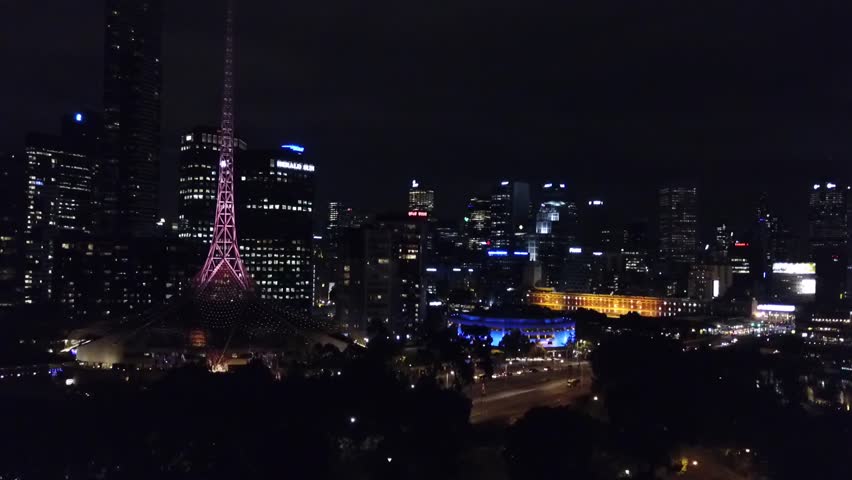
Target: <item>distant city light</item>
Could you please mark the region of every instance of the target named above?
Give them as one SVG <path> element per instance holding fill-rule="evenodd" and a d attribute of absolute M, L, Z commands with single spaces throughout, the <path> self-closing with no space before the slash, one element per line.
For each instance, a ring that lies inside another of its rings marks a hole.
<path fill-rule="evenodd" d="M 578 254 L 582 253 L 582 248 L 580 247 L 569 247 L 569 253 L 574 254 Z"/>
<path fill-rule="evenodd" d="M 554 185 L 551 183 L 546 183 L 545 185 L 544 183 L 544 188 L 550 188 Z"/>
<path fill-rule="evenodd" d="M 507 256 L 508 252 L 504 250 L 490 250 L 487 252 L 488 256 Z"/>
<path fill-rule="evenodd" d="M 593 256 L 602 256 L 603 254 L 603 252 L 597 251 L 593 252 L 592 251 Z"/>
<path fill-rule="evenodd" d="M 80 123 L 82 123 L 84 118 L 82 114 L 83 113 L 76 113 L 74 116 L 74 118 L 75 122 Z"/>
<path fill-rule="evenodd" d="M 590 200 L 588 203 L 588 205 L 593 206 L 601 206 L 605 203 L 603 201 L 599 200 Z"/>
<path fill-rule="evenodd" d="M 501 184 L 501 186 L 505 186 L 509 184 L 509 182 L 507 181 L 502 181 Z"/>
<path fill-rule="evenodd" d="M 837 186 L 833 183 L 830 183 L 830 182 L 826 184 L 827 189 L 833 189 Z"/>
<path fill-rule="evenodd" d="M 516 256 L 528 256 L 529 254 L 529 252 L 525 251 L 515 251 L 512 253 Z"/>
<path fill-rule="evenodd" d="M 427 270 L 425 271 L 430 272 L 437 272 L 437 268 L 433 267 L 429 267 L 425 269 Z"/>
<path fill-rule="evenodd" d="M 412 180 L 411 185 L 412 188 L 417 188 L 419 187 L 419 183 L 415 180 Z"/>
<path fill-rule="evenodd" d="M 283 149 L 288 149 L 295 152 L 299 153 L 303 153 L 305 149 L 302 146 L 291 144 L 287 145 L 281 145 L 282 150 Z"/>
<path fill-rule="evenodd" d="M 455 267 L 451 269 L 453 270 L 451 271 L 457 272 L 461 272 L 461 268 Z"/>
<path fill-rule="evenodd" d="M 559 186 L 561 188 L 565 188 L 565 184 L 564 183 L 560 183 Z"/>
<path fill-rule="evenodd" d="M 795 312 L 796 308 L 794 305 L 772 304 L 760 304 L 756 307 L 758 311 L 779 312 L 783 312 L 790 313 Z"/>

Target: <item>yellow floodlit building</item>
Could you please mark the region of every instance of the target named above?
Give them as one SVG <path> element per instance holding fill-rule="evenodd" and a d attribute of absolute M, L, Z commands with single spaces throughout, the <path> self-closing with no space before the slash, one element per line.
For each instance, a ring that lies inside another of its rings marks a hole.
<path fill-rule="evenodd" d="M 556 292 L 551 289 L 538 289 L 527 293 L 528 304 L 546 307 L 558 311 L 572 311 L 581 308 L 597 311 L 611 317 L 617 317 L 632 312 L 648 317 L 670 317 L 691 315 L 705 313 L 705 303 L 690 299 L 596 294 L 564 292 Z"/>

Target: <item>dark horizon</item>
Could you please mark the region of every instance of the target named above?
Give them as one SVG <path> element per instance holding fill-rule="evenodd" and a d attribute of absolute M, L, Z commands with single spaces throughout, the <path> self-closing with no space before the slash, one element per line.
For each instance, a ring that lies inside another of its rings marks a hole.
<path fill-rule="evenodd" d="M 737 226 L 751 216 L 759 193 L 769 191 L 771 203 L 799 235 L 803 233 L 809 185 L 825 178 L 848 183 L 850 175 L 839 164 L 852 153 L 850 106 L 852 42 L 843 31 L 852 17 L 852 6 L 837 1 L 827 6 L 787 4 L 772 7 L 726 2 L 691 8 L 674 1 L 642 6 L 620 1 L 591 5 L 569 5 L 553 2 L 519 11 L 509 2 L 482 4 L 468 0 L 451 6 L 401 6 L 388 2 L 364 6 L 240 2 L 237 12 L 236 128 L 252 147 L 270 147 L 290 142 L 306 145 L 306 159 L 318 165 L 320 205 L 334 198 L 371 211 L 404 206 L 406 186 L 413 177 L 435 189 L 438 216 L 458 218 L 477 187 L 505 178 L 531 181 L 564 180 L 583 198 L 603 197 L 626 218 L 652 215 L 657 186 L 679 179 L 699 186 L 704 229 L 725 218 Z M 5 79 L 7 127 L 0 138 L 0 150 L 21 151 L 26 131 L 58 132 L 61 114 L 102 106 L 103 1 L 74 3 L 43 0 L 11 3 L 2 29 L 9 37 L 0 47 L 16 69 Z M 163 46 L 163 103 L 161 209 L 165 216 L 175 215 L 178 135 L 194 126 L 219 124 L 223 2 L 184 1 L 166 4 Z"/>

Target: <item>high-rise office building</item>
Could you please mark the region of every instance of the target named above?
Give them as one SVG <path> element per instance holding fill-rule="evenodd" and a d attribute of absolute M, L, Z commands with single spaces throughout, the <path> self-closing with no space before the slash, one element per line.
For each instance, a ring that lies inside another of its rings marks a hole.
<path fill-rule="evenodd" d="M 217 189 L 217 173 L 221 140 L 218 129 L 210 127 L 198 127 L 180 136 L 180 144 L 178 195 L 178 237 L 185 240 L 196 247 L 196 262 L 200 268 L 212 239 L 212 235 Z M 235 139 L 234 152 L 237 164 L 247 146 L 243 140 Z"/>
<path fill-rule="evenodd" d="M 425 212 L 428 216 L 432 216 L 434 209 L 434 190 L 428 189 L 421 186 L 417 180 L 412 180 L 408 193 L 408 212 Z"/>
<path fill-rule="evenodd" d="M 688 282 L 690 267 L 696 263 L 697 249 L 697 191 L 695 187 L 669 186 L 660 189 L 658 193 L 659 251 L 661 266 L 664 272 L 665 292 L 666 296 L 682 297 L 688 295 Z"/>
<path fill-rule="evenodd" d="M 623 237 L 621 253 L 621 267 L 625 281 L 622 291 L 626 293 L 641 295 L 651 294 L 651 283 L 650 241 L 648 232 L 649 228 L 647 220 L 637 219 L 627 223 L 623 231 Z"/>
<path fill-rule="evenodd" d="M 811 260 L 816 263 L 817 287 L 816 298 L 817 302 L 824 304 L 834 303 L 846 297 L 846 271 L 848 262 L 849 230 L 849 188 L 832 182 L 814 184 L 809 198 L 809 247 Z"/>
<path fill-rule="evenodd" d="M 530 191 L 528 183 L 513 181 L 501 181 L 494 189 L 491 196 L 490 215 L 490 249 L 511 249 L 516 246 L 526 248 L 526 242 L 519 239 L 527 233 L 524 229 L 528 227 L 530 214 Z"/>
<path fill-rule="evenodd" d="M 315 165 L 305 162 L 303 156 L 304 148 L 297 145 L 284 145 L 277 151 L 247 150 L 236 165 L 236 197 L 237 211 L 236 222 L 240 230 L 239 244 L 243 259 L 261 298 L 307 307 L 313 299 L 312 285 L 313 213 L 315 186 Z"/>
<path fill-rule="evenodd" d="M 90 131 L 82 126 L 88 119 L 84 114 L 73 114 L 73 121 L 81 125 L 80 132 L 75 132 L 63 125 L 64 136 L 56 136 L 32 133 L 26 136 L 26 197 L 26 216 L 24 228 L 25 249 L 24 288 L 24 303 L 44 303 L 53 300 L 52 291 L 55 270 L 54 263 L 60 254 L 58 249 L 62 241 L 84 238 L 91 233 L 91 216 L 92 182 L 95 146 L 98 138 L 96 134 L 84 135 Z"/>
<path fill-rule="evenodd" d="M 465 233 L 467 244 L 467 248 L 471 251 L 481 251 L 486 247 L 486 243 L 489 239 L 491 219 L 491 205 L 490 198 L 472 197 L 468 203 L 464 221 L 465 221 Z"/>
<path fill-rule="evenodd" d="M 672 186 L 659 189 L 659 216 L 660 255 L 662 260 L 669 263 L 691 264 L 695 261 L 697 249 L 697 190 L 693 187 Z"/>
<path fill-rule="evenodd" d="M 541 284 L 563 290 L 568 286 L 565 276 L 565 259 L 569 252 L 569 248 L 577 245 L 578 227 L 577 216 L 577 207 L 569 194 L 565 183 L 547 182 L 542 185 L 541 200 L 536 216 L 534 241 L 530 242 L 532 246 L 529 251 L 531 261 L 538 261 L 541 265 Z"/>
<path fill-rule="evenodd" d="M 126 236 L 155 236 L 158 213 L 161 75 L 162 0 L 106 0 L 105 5 L 104 85 L 104 118 L 105 138 L 103 151 L 96 171 L 97 232 L 109 237 Z"/>
<path fill-rule="evenodd" d="M 615 228 L 611 208 L 601 197 L 595 197 L 583 202 L 580 214 L 580 221 L 581 227 L 579 235 L 579 241 L 583 248 L 595 251 L 612 251 L 620 243 L 623 232 Z"/>
<path fill-rule="evenodd" d="M 723 264 L 727 262 L 729 250 L 733 240 L 733 233 L 727 223 L 722 222 L 715 227 L 715 231 L 710 253 L 713 260 L 717 263 Z"/>
<path fill-rule="evenodd" d="M 416 330 L 425 321 L 426 301 L 426 285 L 424 277 L 424 257 L 429 224 L 425 217 L 398 216 L 382 216 L 358 229 L 349 230 L 341 241 L 341 290 L 336 307 L 338 321 L 351 327 L 365 329 L 370 322 L 377 321 L 388 324 L 392 332 L 399 334 Z"/>

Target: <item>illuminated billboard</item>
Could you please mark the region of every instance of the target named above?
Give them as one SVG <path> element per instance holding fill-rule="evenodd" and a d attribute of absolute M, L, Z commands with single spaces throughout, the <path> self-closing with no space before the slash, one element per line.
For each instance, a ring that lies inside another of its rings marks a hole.
<path fill-rule="evenodd" d="M 798 282 L 797 289 L 797 293 L 800 295 L 816 295 L 816 279 L 802 279 Z"/>
<path fill-rule="evenodd" d="M 815 263 L 795 263 L 777 262 L 772 264 L 772 270 L 774 274 L 784 274 L 807 275 L 816 275 L 816 270 Z"/>

